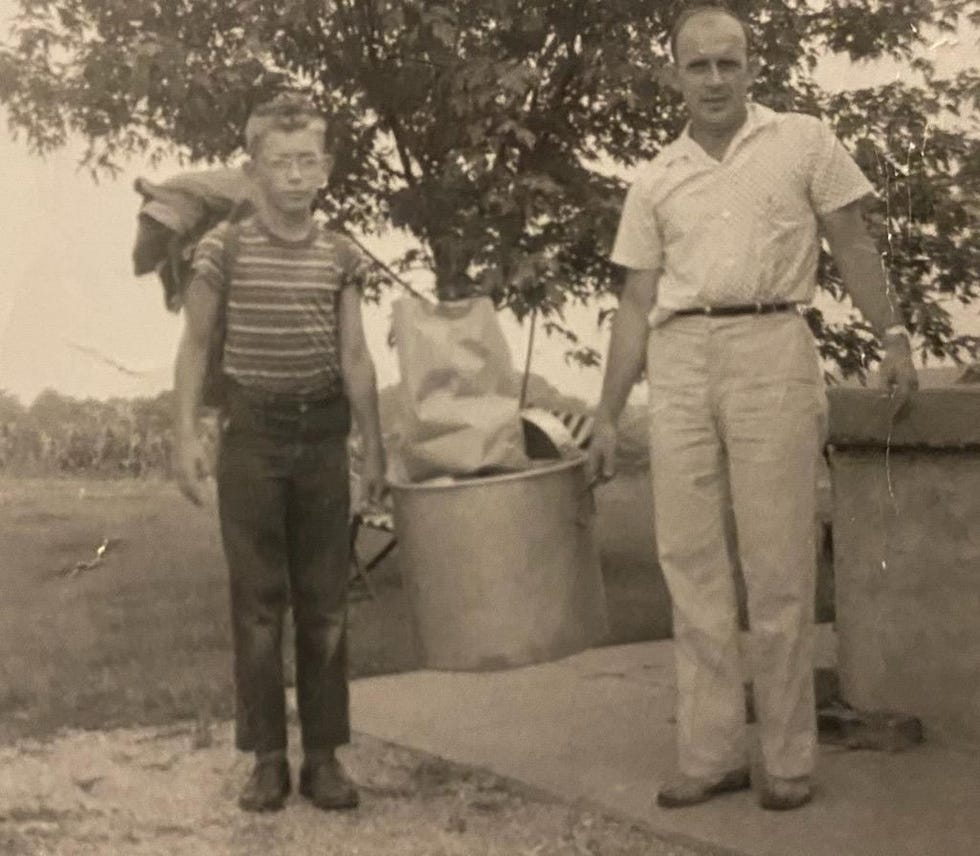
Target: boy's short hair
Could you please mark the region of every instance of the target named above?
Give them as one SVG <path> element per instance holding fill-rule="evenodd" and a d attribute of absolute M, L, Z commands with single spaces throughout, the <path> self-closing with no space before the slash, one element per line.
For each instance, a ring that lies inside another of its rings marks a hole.
<path fill-rule="evenodd" d="M 752 34 L 746 21 L 742 18 L 723 0 L 695 0 L 683 8 L 675 19 L 670 29 L 669 38 L 669 44 L 672 59 L 676 62 L 677 56 L 677 42 L 679 34 L 687 22 L 696 16 L 707 13 L 715 13 L 727 15 L 739 23 L 745 36 L 747 53 L 751 53 L 752 41 Z"/>
<path fill-rule="evenodd" d="M 287 131 L 294 131 L 312 128 L 319 129 L 324 137 L 327 129 L 326 119 L 317 109 L 314 103 L 304 96 L 293 93 L 285 93 L 255 108 L 249 116 L 245 126 L 245 144 L 247 152 L 254 157 L 257 153 L 264 137 L 272 130 Z"/>

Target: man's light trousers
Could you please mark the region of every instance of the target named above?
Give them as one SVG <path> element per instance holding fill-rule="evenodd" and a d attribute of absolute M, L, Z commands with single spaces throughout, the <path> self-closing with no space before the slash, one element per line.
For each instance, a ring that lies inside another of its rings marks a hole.
<path fill-rule="evenodd" d="M 651 330 L 648 346 L 651 460 L 656 532 L 660 563 L 672 597 L 678 693 L 677 720 L 680 770 L 687 775 L 712 777 L 746 764 L 745 711 L 733 562 L 724 527 L 729 503 L 733 504 L 738 555 L 746 582 L 750 628 L 749 656 L 763 760 L 768 774 L 785 778 L 810 774 L 814 764 L 816 732 L 813 680 L 813 636 L 816 560 L 815 544 L 816 464 L 822 437 L 826 398 L 813 338 L 803 318 L 794 313 L 726 317 L 678 316 Z"/>

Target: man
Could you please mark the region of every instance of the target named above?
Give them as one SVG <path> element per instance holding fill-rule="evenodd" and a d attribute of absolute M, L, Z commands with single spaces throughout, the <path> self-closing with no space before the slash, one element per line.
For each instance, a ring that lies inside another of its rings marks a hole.
<path fill-rule="evenodd" d="M 223 368 L 228 377 L 217 467 L 219 515 L 231 586 L 237 698 L 236 745 L 255 754 L 256 764 L 238 802 L 245 811 L 267 811 L 281 809 L 290 790 L 281 638 L 286 597 L 291 594 L 296 633 L 297 694 L 304 755 L 299 791 L 321 809 L 338 809 L 356 806 L 359 796 L 333 754 L 350 736 L 346 655 L 349 507 L 347 440 L 352 409 L 362 434 L 363 481 L 369 500 L 378 501 L 384 488 L 384 466 L 374 369 L 363 333 L 359 287 L 366 264 L 349 239 L 328 231 L 312 218 L 311 204 L 327 177 L 331 161 L 324 149 L 325 122 L 306 100 L 286 96 L 256 110 L 246 123 L 247 171 L 254 185 L 256 214 L 235 227 L 225 223 L 203 237 L 196 251 L 186 305 L 186 324 L 176 363 L 178 481 L 183 492 L 198 505 L 205 457 L 195 429 L 210 342 L 222 303 L 227 308 Z"/>
<path fill-rule="evenodd" d="M 745 23 L 718 5 L 697 5 L 681 15 L 672 31 L 670 81 L 684 99 L 690 120 L 685 131 L 640 172 L 627 197 L 611 259 L 627 269 L 625 285 L 614 326 L 590 459 L 595 476 L 606 480 L 614 474 L 616 422 L 646 357 L 654 511 L 660 562 L 672 596 L 678 692 L 679 775 L 660 789 L 657 802 L 665 808 L 697 804 L 719 793 L 749 787 L 733 562 L 726 549 L 724 519 L 729 502 L 734 506 L 739 557 L 747 585 L 754 687 L 764 773 L 758 798 L 766 809 L 791 809 L 810 801 L 816 741 L 813 665 L 815 472 L 825 406 L 822 375 L 812 337 L 797 308 L 814 297 L 819 231 L 825 236 L 853 301 L 883 339 L 882 377 L 900 408 L 916 385 L 909 340 L 889 291 L 877 251 L 864 226 L 861 202 L 873 189 L 835 137 L 817 119 L 793 113 L 778 114 L 747 100 L 755 71 Z"/>

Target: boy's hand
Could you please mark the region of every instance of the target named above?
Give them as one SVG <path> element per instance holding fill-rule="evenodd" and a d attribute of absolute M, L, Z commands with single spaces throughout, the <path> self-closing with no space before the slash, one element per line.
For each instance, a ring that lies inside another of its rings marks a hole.
<path fill-rule="evenodd" d="M 369 505 L 380 506 L 383 502 L 388 490 L 388 486 L 385 474 L 385 461 L 383 452 L 366 452 L 362 464 L 361 478 L 364 498 Z"/>
<path fill-rule="evenodd" d="M 606 418 L 598 417 L 594 425 L 592 440 L 589 446 L 587 465 L 587 475 L 590 484 L 609 482 L 615 475 L 616 466 L 617 431 L 615 425 Z"/>
<path fill-rule="evenodd" d="M 201 442 L 196 436 L 182 438 L 177 445 L 177 462 L 176 475 L 179 488 L 182 494 L 194 504 L 199 506 L 203 504 L 202 483 L 207 476 L 208 472 L 207 460 Z"/>

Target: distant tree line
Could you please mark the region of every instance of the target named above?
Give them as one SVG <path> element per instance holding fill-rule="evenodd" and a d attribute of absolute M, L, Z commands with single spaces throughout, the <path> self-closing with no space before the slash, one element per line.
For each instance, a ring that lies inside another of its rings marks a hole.
<path fill-rule="evenodd" d="M 172 474 L 173 436 L 173 392 L 168 390 L 153 397 L 100 399 L 78 399 L 47 388 L 27 407 L 12 393 L 0 388 L 0 476 L 29 476 L 76 475 L 112 478 L 170 478 Z M 643 407 L 631 407 L 624 413 L 619 452 L 622 471 L 641 470 L 648 465 Z M 563 394 L 540 376 L 532 373 L 527 389 L 527 406 L 588 415 L 590 408 L 583 400 Z M 402 402 L 397 384 L 380 391 L 380 408 L 387 444 L 394 450 L 399 432 Z M 214 416 L 201 419 L 201 428 L 206 444 L 214 450 L 217 426 Z M 515 402 L 523 379 L 516 372 L 513 379 Z M 357 468 L 356 440 L 352 445 L 352 467 Z"/>
<path fill-rule="evenodd" d="M 44 391 L 27 407 L 12 393 L 0 389 L 0 473 L 21 476 L 75 474 L 112 478 L 133 477 L 169 478 L 173 445 L 172 392 L 168 391 L 151 398 L 95 400 L 74 398 L 49 389 Z"/>

